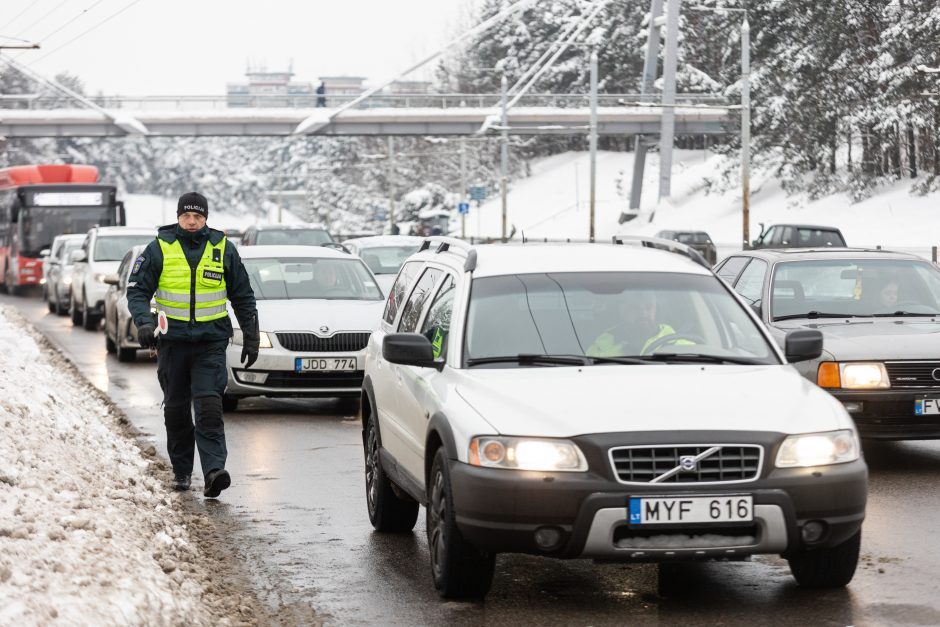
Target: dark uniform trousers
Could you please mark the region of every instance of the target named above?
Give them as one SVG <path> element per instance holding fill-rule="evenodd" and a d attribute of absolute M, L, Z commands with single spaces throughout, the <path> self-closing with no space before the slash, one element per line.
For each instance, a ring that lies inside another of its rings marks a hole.
<path fill-rule="evenodd" d="M 194 462 L 194 447 L 198 447 L 203 476 L 207 475 L 211 470 L 224 468 L 227 455 L 222 412 L 222 397 L 227 381 L 225 350 L 229 340 L 213 340 L 196 342 L 160 341 L 158 353 L 158 378 L 164 394 L 164 413 L 168 452 L 174 473 L 191 475 Z"/>

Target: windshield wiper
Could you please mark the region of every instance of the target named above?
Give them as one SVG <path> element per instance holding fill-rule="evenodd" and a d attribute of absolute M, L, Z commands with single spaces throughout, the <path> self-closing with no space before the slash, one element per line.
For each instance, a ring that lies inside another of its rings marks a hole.
<path fill-rule="evenodd" d="M 919 313 L 903 311 L 897 311 L 892 313 L 885 313 L 871 314 L 872 317 L 935 317 L 940 316 L 940 313 Z"/>
<path fill-rule="evenodd" d="M 648 361 L 656 361 L 674 363 L 680 362 L 699 363 L 727 363 L 745 365 L 754 365 L 765 364 L 766 362 L 750 358 L 741 357 L 721 356 L 708 354 L 692 353 L 658 353 L 640 358 Z"/>
<path fill-rule="evenodd" d="M 627 364 L 634 365 L 647 363 L 648 360 L 640 356 L 586 356 L 594 364 L 602 364 L 606 363 L 623 364 Z"/>
<path fill-rule="evenodd" d="M 813 319 L 824 318 L 843 318 L 870 317 L 856 314 L 834 313 L 828 313 L 815 311 L 773 317 L 773 321 L 796 319 L 803 318 Z"/>
<path fill-rule="evenodd" d="M 502 363 L 518 363 L 524 365 L 534 364 L 547 365 L 588 365 L 587 357 L 572 355 L 528 354 L 523 353 L 513 356 L 499 356 L 472 358 L 467 360 L 468 367 L 485 364 Z"/>

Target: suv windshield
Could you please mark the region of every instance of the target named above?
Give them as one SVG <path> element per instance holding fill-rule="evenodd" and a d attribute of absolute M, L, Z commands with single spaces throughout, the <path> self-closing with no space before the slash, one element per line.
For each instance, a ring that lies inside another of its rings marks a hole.
<path fill-rule="evenodd" d="M 361 251 L 360 256 L 374 274 L 378 275 L 383 274 L 396 274 L 406 259 L 418 250 L 419 245 L 412 245 L 410 246 L 394 246 L 372 247 L 366 248 Z"/>
<path fill-rule="evenodd" d="M 100 236 L 96 239 L 93 260 L 96 261 L 121 261 L 129 249 L 138 244 L 147 244 L 156 237 L 152 234 L 141 234 L 139 235 L 112 235 Z"/>
<path fill-rule="evenodd" d="M 363 262 L 358 259 L 276 258 L 252 258 L 243 260 L 256 300 L 306 299 L 369 300 L 383 300 L 382 295 Z"/>
<path fill-rule="evenodd" d="M 772 283 L 771 311 L 773 319 L 834 315 L 845 316 L 869 316 L 898 314 L 931 316 L 940 314 L 940 271 L 926 261 L 898 259 L 827 259 L 778 263 L 775 267 Z"/>
<path fill-rule="evenodd" d="M 267 229 L 258 231 L 255 243 L 259 245 L 320 245 L 334 241 L 329 232 L 323 229 L 296 229 L 268 230 Z"/>
<path fill-rule="evenodd" d="M 489 363 L 485 358 L 526 355 L 581 356 L 586 363 L 607 363 L 618 357 L 643 357 L 650 359 L 667 355 L 682 355 L 739 363 L 780 364 L 761 331 L 740 305 L 715 277 L 671 273 L 593 272 L 583 273 L 528 274 L 482 278 L 473 280 L 467 323 L 465 356 L 469 363 Z M 532 365 L 533 359 L 496 362 L 497 367 Z"/>

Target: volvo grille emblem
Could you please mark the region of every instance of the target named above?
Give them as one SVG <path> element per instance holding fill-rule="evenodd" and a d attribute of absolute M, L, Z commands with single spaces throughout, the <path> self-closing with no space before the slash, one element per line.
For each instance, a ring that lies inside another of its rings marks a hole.
<path fill-rule="evenodd" d="M 324 334 L 329 332 L 329 327 L 325 325 L 324 325 L 320 327 L 319 326 L 319 331 Z"/>
<path fill-rule="evenodd" d="M 940 381 L 940 368 L 935 368 L 932 372 L 932 378 L 937 381 Z"/>
<path fill-rule="evenodd" d="M 694 456 L 680 456 L 679 463 L 680 466 L 683 471 L 693 471 L 696 467 L 697 463 Z"/>

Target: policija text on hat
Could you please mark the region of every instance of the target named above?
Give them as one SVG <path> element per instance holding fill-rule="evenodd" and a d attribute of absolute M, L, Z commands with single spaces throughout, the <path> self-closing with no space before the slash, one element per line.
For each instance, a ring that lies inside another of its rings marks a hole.
<path fill-rule="evenodd" d="M 227 382 L 226 348 L 234 333 L 225 302 L 230 301 L 242 332 L 243 342 L 241 361 L 248 369 L 258 358 L 260 338 L 255 298 L 243 263 L 234 246 L 228 245 L 224 232 L 207 227 L 208 200 L 200 193 L 190 192 L 179 197 L 177 212 L 178 223 L 159 227 L 156 238 L 135 261 L 128 282 L 127 296 L 128 306 L 137 328 L 140 347 L 157 349 L 158 377 L 164 396 L 164 411 L 168 453 L 174 472 L 174 489 L 189 490 L 194 461 L 194 449 L 198 448 L 205 486 L 203 495 L 214 499 L 231 484 L 231 477 L 225 469 L 227 454 L 222 409 L 222 396 Z M 151 310 L 151 299 L 155 300 L 157 310 L 165 313 L 169 324 L 167 332 L 157 340 L 155 336 L 155 317 Z"/>

